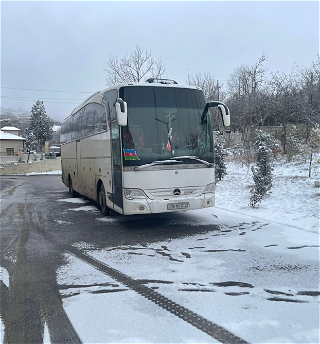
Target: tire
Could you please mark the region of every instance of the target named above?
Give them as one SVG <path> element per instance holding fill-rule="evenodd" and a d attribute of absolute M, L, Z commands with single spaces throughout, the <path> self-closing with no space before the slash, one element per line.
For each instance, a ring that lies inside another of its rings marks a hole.
<path fill-rule="evenodd" d="M 69 184 L 68 182 L 69 186 L 69 192 L 71 196 L 72 197 L 76 197 L 77 195 L 78 194 L 74 191 L 71 177 L 69 175 Z"/>
<path fill-rule="evenodd" d="M 107 207 L 106 200 L 106 194 L 105 189 L 103 184 L 101 184 L 99 191 L 98 198 L 98 202 L 101 213 L 106 216 L 110 215 L 110 208 Z"/>

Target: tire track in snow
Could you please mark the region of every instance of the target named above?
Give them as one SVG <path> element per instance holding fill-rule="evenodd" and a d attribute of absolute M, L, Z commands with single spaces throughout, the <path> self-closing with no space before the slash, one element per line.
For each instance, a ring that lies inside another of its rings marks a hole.
<path fill-rule="evenodd" d="M 261 221 L 267 222 L 264 226 L 273 223 L 271 224 L 275 224 L 281 226 L 293 228 L 310 233 L 319 234 L 319 232 L 317 231 L 310 230 L 296 226 L 290 224 L 278 222 L 279 221 L 275 221 L 268 219 L 262 218 L 257 216 L 249 215 L 251 214 L 243 213 L 238 211 L 232 210 L 232 213 L 236 213 L 244 216 L 249 217 L 256 219 L 263 220 Z M 217 206 L 214 208 L 220 209 L 229 213 L 230 213 L 230 210 L 226 208 Z"/>
<path fill-rule="evenodd" d="M 136 280 L 116 269 L 82 252 L 78 249 L 61 243 L 56 240 L 49 234 L 43 232 L 42 234 L 50 241 L 61 249 L 93 267 L 99 271 L 107 275 L 113 279 L 126 286 L 160 307 L 183 320 L 222 343 L 239 344 L 247 344 L 247 342 L 221 326 L 212 322 L 187 308 L 173 301 L 154 290 L 142 284 L 140 280 Z"/>

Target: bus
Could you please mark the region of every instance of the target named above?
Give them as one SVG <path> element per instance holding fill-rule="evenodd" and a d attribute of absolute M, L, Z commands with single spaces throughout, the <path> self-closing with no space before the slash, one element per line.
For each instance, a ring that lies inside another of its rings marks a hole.
<path fill-rule="evenodd" d="M 149 214 L 183 211 L 211 207 L 215 206 L 215 180 L 213 131 L 209 108 L 217 106 L 225 126 L 230 126 L 230 114 L 226 105 L 218 101 L 206 101 L 203 91 L 197 87 L 180 85 L 173 80 L 152 78 L 143 83 L 132 83 L 117 85 L 95 93 L 74 109 L 61 125 L 61 152 L 62 180 L 73 197 L 80 195 L 93 200 L 104 215 L 110 215 L 113 211 L 124 215 Z"/>

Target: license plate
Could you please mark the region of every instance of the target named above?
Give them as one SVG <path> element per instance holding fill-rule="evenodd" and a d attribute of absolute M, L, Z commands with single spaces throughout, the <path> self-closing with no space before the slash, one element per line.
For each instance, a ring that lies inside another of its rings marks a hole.
<path fill-rule="evenodd" d="M 174 210 L 181 209 L 185 209 L 189 208 L 189 203 L 187 202 L 182 202 L 178 203 L 171 203 L 167 204 L 167 210 Z"/>

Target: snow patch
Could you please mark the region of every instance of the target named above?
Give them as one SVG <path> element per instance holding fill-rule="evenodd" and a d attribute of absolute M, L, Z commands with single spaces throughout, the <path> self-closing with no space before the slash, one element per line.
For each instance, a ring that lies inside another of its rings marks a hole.
<path fill-rule="evenodd" d="M 5 327 L 2 320 L 1 315 L 0 318 L 0 343 L 4 343 L 4 335 Z"/>
<path fill-rule="evenodd" d="M 9 288 L 9 274 L 7 270 L 8 269 L 4 269 L 6 268 L 0 266 L 0 279 L 6 286 L 7 287 Z"/>
<path fill-rule="evenodd" d="M 53 170 L 55 171 L 43 172 L 38 172 L 40 173 L 34 172 L 27 173 L 24 175 L 28 176 L 41 175 L 62 175 L 62 171 L 60 170 Z"/>
<path fill-rule="evenodd" d="M 79 203 L 80 204 L 85 204 L 90 202 L 81 198 L 66 198 L 64 199 L 59 199 L 56 201 L 60 202 L 75 203 L 75 204 Z"/>
<path fill-rule="evenodd" d="M 49 331 L 48 327 L 47 322 L 45 322 L 44 327 L 43 343 L 45 344 L 49 344 L 51 343 Z"/>
<path fill-rule="evenodd" d="M 88 211 L 97 213 L 101 213 L 100 212 L 95 206 L 91 205 L 86 205 L 88 206 L 84 206 L 77 208 L 71 208 L 67 210 L 69 211 Z"/>
<path fill-rule="evenodd" d="M 59 224 L 64 224 L 62 225 L 67 224 L 68 225 L 73 223 L 70 221 L 55 220 L 53 220 Z"/>

